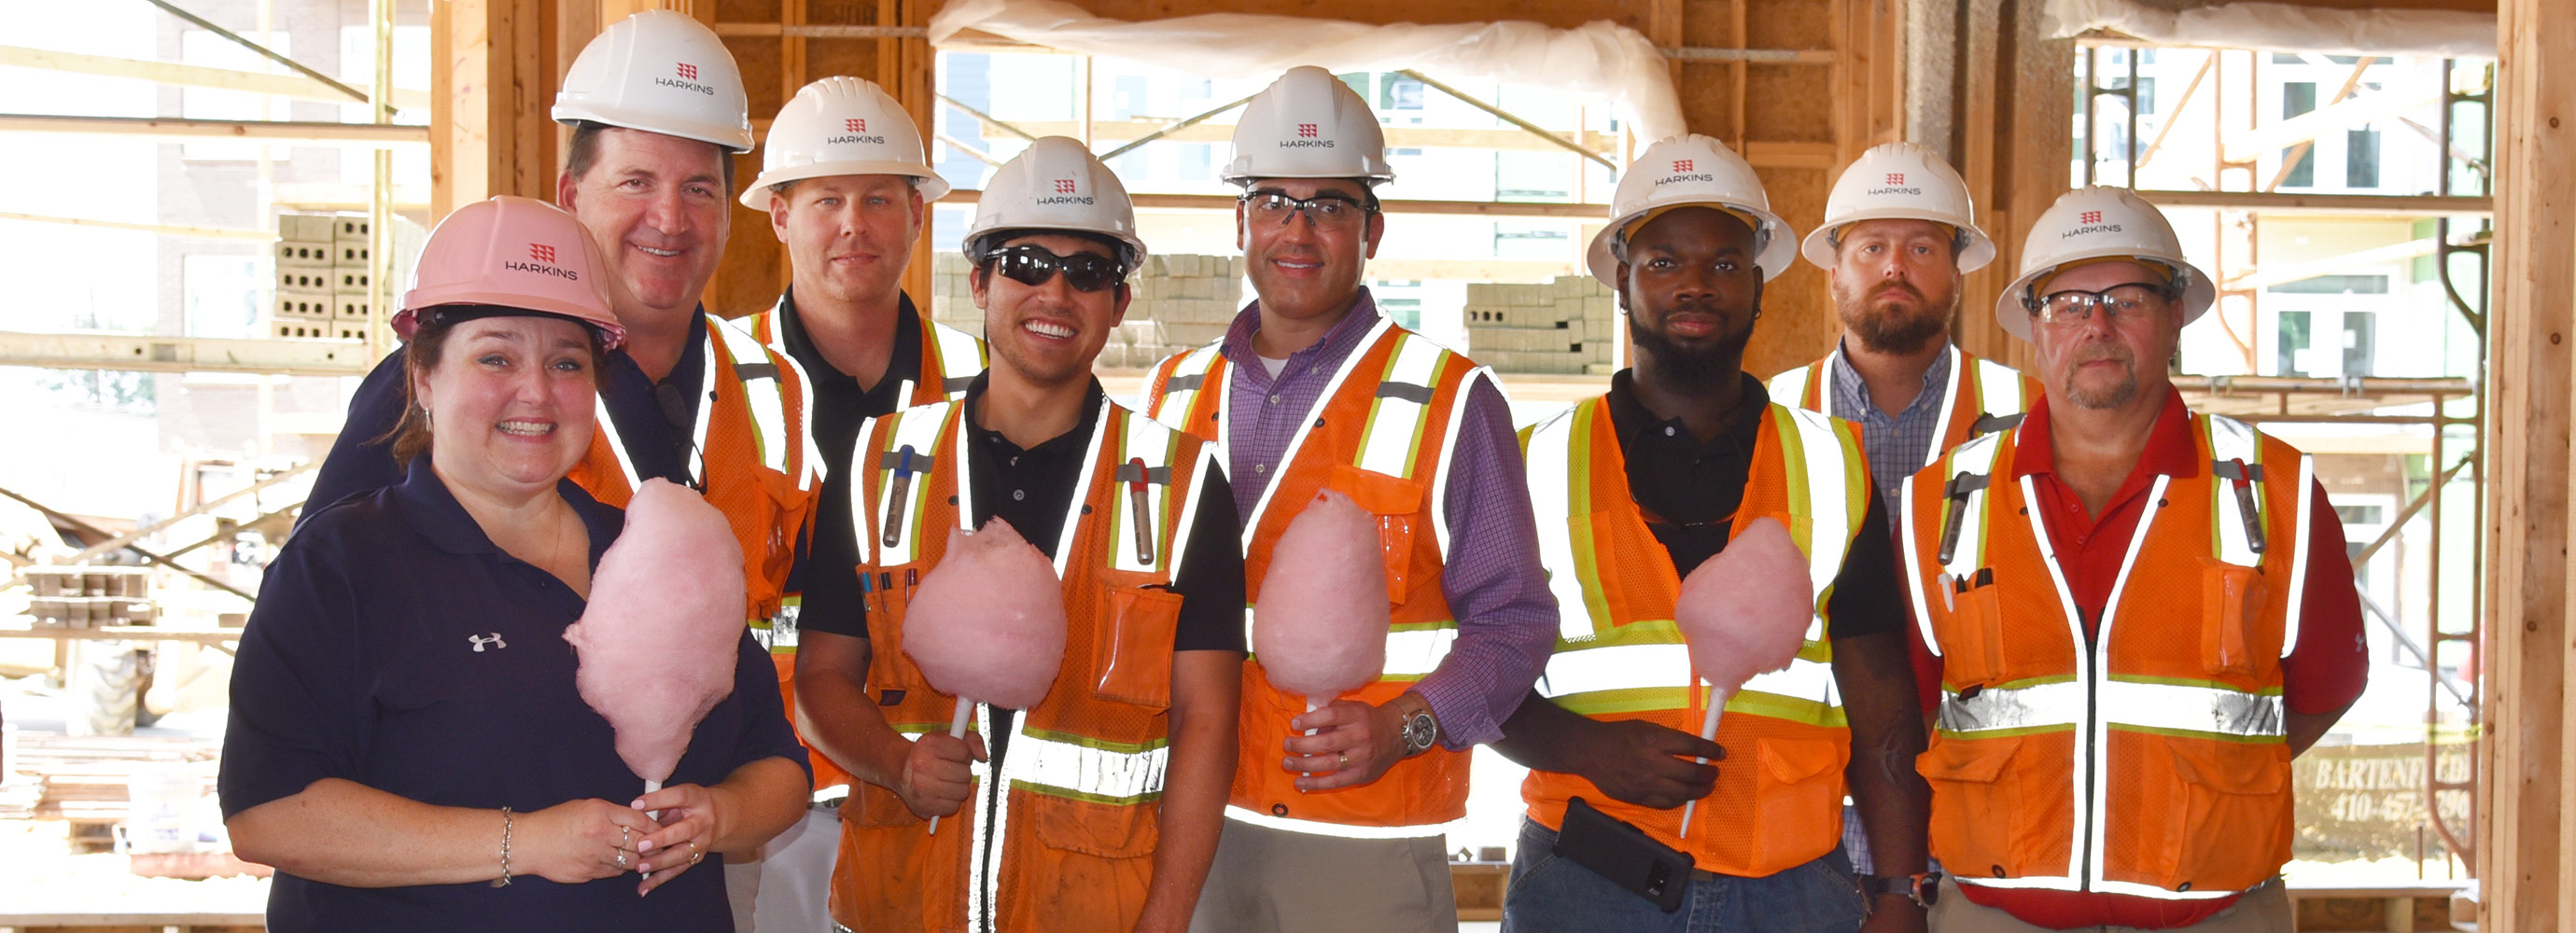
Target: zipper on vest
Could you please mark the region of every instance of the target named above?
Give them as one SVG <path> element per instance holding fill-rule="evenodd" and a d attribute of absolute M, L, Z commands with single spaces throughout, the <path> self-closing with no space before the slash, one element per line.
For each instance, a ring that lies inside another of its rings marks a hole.
<path fill-rule="evenodd" d="M 2084 798 L 2079 806 L 2085 814 L 2085 833 L 2081 859 L 2082 873 L 2079 877 L 2080 890 L 2090 891 L 2094 872 L 2093 853 L 2100 830 L 2098 808 L 2094 806 L 2096 782 L 2103 779 L 2095 765 L 2095 746 L 2102 741 L 2098 705 L 2101 659 L 2098 651 L 2100 611 L 2089 611 L 2079 607 L 2077 611 L 2084 633 L 2084 650 L 2092 668 L 2085 678 L 2085 776 Z"/>

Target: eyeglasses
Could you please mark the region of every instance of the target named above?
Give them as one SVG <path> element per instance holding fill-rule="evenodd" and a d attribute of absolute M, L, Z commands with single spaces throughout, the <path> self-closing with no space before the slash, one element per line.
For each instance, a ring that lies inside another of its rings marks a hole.
<path fill-rule="evenodd" d="M 1246 193 L 1239 198 L 1248 219 L 1255 223 L 1267 222 L 1285 225 L 1301 212 L 1317 230 L 1344 232 L 1362 227 L 1367 215 L 1377 211 L 1377 207 L 1335 192 L 1323 192 L 1306 199 L 1293 198 L 1283 191 L 1266 189 Z"/>
<path fill-rule="evenodd" d="M 1083 292 L 1098 292 L 1118 285 L 1124 280 L 1126 271 L 1117 259 L 1092 253 L 1079 252 L 1069 256 L 1059 255 L 1034 244 L 1020 244 L 995 251 L 986 257 L 987 268 L 1024 285 L 1043 286 L 1061 271 L 1072 289 Z"/>
<path fill-rule="evenodd" d="M 2168 287 L 2149 283 L 2124 283 L 2098 291 L 2068 290 L 2025 301 L 2041 324 L 2058 329 L 2074 329 L 2090 319 L 2098 311 L 2106 316 L 2106 322 L 2114 326 L 2141 319 L 2169 302 L 2171 298 Z"/>

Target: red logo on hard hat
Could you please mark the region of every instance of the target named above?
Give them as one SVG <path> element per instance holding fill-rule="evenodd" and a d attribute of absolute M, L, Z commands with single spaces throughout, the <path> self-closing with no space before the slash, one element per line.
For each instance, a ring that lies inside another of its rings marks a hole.
<path fill-rule="evenodd" d="M 542 244 L 530 243 L 530 256 L 533 261 L 540 263 L 551 264 L 556 262 L 556 251 L 554 247 Z"/>
<path fill-rule="evenodd" d="M 2103 215 L 2101 211 L 2085 211 L 2080 214 L 2079 219 L 2079 223 L 2086 224 L 2094 224 L 2101 223 L 2103 219 Z"/>
<path fill-rule="evenodd" d="M 1694 160 L 1685 159 L 1675 160 L 1672 164 L 1672 170 L 1676 172 L 1686 172 L 1693 171 L 1694 167 Z"/>
<path fill-rule="evenodd" d="M 1071 179 L 1059 179 L 1054 182 L 1055 192 L 1059 194 L 1071 194 L 1076 192 L 1076 182 Z"/>
<path fill-rule="evenodd" d="M 695 65 L 686 63 L 676 63 L 676 70 L 678 77 L 687 80 L 697 80 L 699 71 Z"/>
<path fill-rule="evenodd" d="M 866 121 L 860 118 L 845 119 L 845 124 L 847 131 L 856 133 L 866 131 Z"/>
<path fill-rule="evenodd" d="M 1319 134 L 1319 125 L 1314 123 L 1299 123 L 1297 127 L 1298 138 L 1317 138 Z"/>
<path fill-rule="evenodd" d="M 1886 176 L 1886 184 L 1891 185 L 1904 185 L 1906 176 L 1902 173 L 1888 173 Z"/>

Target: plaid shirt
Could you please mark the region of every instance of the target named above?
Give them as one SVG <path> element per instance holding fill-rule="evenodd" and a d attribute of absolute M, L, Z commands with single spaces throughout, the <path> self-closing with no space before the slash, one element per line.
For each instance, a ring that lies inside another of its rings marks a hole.
<path fill-rule="evenodd" d="M 1955 353 L 1944 351 L 1923 376 L 1921 390 L 1904 410 L 1892 418 L 1871 400 L 1867 385 L 1842 353 L 1833 354 L 1830 370 L 1831 392 L 1827 414 L 1857 423 L 1863 428 L 1863 441 L 1871 474 L 1885 501 L 1895 505 L 1902 482 L 1943 453 L 1938 447 L 1941 409 Z"/>
<path fill-rule="evenodd" d="M 1501 723 L 1519 707 L 1554 648 L 1560 620 L 1538 557 L 1533 510 L 1526 495 L 1525 468 L 1506 402 L 1492 379 L 1474 383 L 1459 425 L 1454 457 L 1440 466 L 1449 473 L 1441 506 L 1451 532 L 1441 577 L 1443 593 L 1458 622 L 1458 638 L 1438 667 L 1415 686 L 1440 722 L 1444 746 L 1456 750 L 1501 738 Z M 1335 371 L 1357 351 L 1381 315 L 1364 287 L 1351 311 L 1317 343 L 1292 353 L 1275 381 L 1252 347 L 1261 320 L 1257 301 L 1242 310 L 1223 339 L 1220 350 L 1229 363 L 1230 403 L 1238 421 L 1231 426 L 1227 468 L 1241 516 L 1252 521 L 1252 509 L 1277 475 L 1298 427 L 1312 418 Z"/>

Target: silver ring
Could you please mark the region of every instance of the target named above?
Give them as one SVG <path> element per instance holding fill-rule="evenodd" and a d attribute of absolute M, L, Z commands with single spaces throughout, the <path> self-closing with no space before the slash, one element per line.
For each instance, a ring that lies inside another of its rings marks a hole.
<path fill-rule="evenodd" d="M 690 847 L 692 851 L 689 861 L 692 865 L 698 864 L 703 858 L 703 853 L 693 839 L 686 842 Z"/>
<path fill-rule="evenodd" d="M 624 850 L 619 850 L 615 857 L 615 866 L 622 870 L 628 867 L 628 858 Z"/>
<path fill-rule="evenodd" d="M 1347 751 L 1343 752 L 1337 752 L 1337 770 L 1347 770 L 1349 766 L 1347 755 Z"/>

